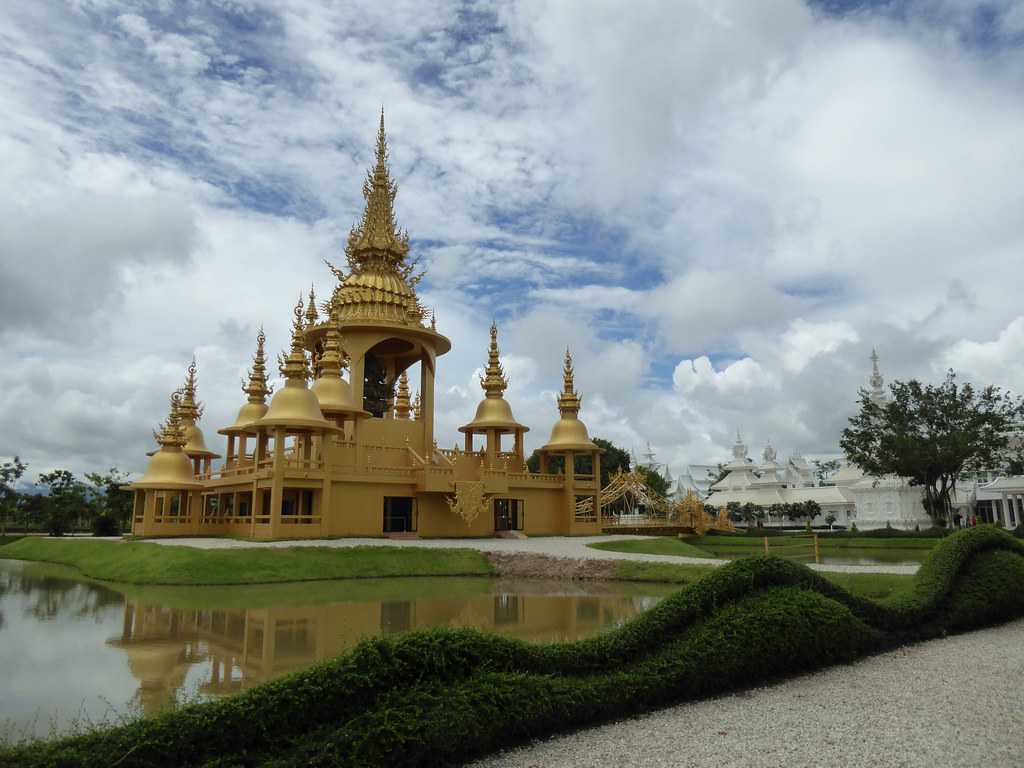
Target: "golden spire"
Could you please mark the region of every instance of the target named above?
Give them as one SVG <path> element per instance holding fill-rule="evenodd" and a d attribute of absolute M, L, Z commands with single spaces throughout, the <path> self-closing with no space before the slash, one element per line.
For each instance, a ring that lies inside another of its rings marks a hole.
<path fill-rule="evenodd" d="M 410 416 L 410 396 L 408 384 L 408 379 L 406 371 L 402 371 L 399 379 L 395 404 L 395 419 L 408 420 Z"/>
<path fill-rule="evenodd" d="M 194 355 L 188 368 L 185 383 L 181 391 L 181 399 L 179 407 L 179 413 L 182 420 L 187 423 L 193 424 L 202 417 L 203 405 L 196 400 L 197 386 L 196 382 L 197 366 Z"/>
<path fill-rule="evenodd" d="M 398 187 L 391 179 L 387 163 L 388 154 L 384 122 L 384 114 L 382 108 L 377 142 L 375 166 L 368 172 L 363 189 L 366 206 L 360 223 L 352 228 L 349 237 L 347 251 L 350 268 L 357 269 L 369 262 L 381 262 L 393 265 L 403 262 L 408 252 L 408 235 L 398 230 L 395 221 L 393 206 Z"/>
<path fill-rule="evenodd" d="M 160 432 L 153 432 L 157 442 L 163 447 L 172 447 L 181 448 L 187 443 L 181 421 L 182 390 L 176 390 L 171 394 L 169 414 L 165 422 L 160 425 Z"/>
<path fill-rule="evenodd" d="M 287 357 L 279 361 L 279 371 L 286 379 L 306 381 L 309 377 L 309 370 L 303 342 L 303 301 L 300 293 L 298 302 L 294 310 L 291 351 Z"/>
<path fill-rule="evenodd" d="M 242 391 L 247 394 L 249 403 L 261 404 L 265 402 L 265 397 L 273 392 L 273 386 L 267 383 L 264 346 L 266 338 L 261 325 L 257 337 L 257 348 L 253 361 L 253 365 L 248 372 L 249 378 L 248 384 L 243 382 Z"/>
<path fill-rule="evenodd" d="M 595 451 L 600 449 L 590 439 L 585 424 L 578 419 L 581 397 L 574 389 L 574 375 L 571 352 L 566 350 L 563 372 L 563 391 L 558 395 L 559 420 L 553 427 L 549 441 L 541 450 L 554 452 L 565 451 Z"/>
<path fill-rule="evenodd" d="M 305 313 L 307 325 L 313 325 L 319 320 L 316 304 L 316 300 L 313 286 L 311 284 L 309 295 L 309 303 Z"/>
<path fill-rule="evenodd" d="M 480 377 L 481 386 L 489 398 L 498 398 L 502 397 L 508 383 L 499 359 L 499 351 L 497 341 L 497 327 L 493 320 L 490 329 L 490 342 L 487 368 L 484 376 Z"/>
<path fill-rule="evenodd" d="M 412 404 L 413 416 L 414 420 L 419 421 L 422 419 L 422 404 L 420 391 L 417 391 Z"/>

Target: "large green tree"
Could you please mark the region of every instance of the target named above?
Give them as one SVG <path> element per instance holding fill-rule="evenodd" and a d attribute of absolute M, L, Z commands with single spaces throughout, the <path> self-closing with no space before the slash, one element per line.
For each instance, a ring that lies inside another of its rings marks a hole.
<path fill-rule="evenodd" d="M 72 526 L 73 521 L 80 528 L 84 525 L 84 521 L 92 515 L 92 505 L 84 485 L 69 470 L 55 470 L 49 473 L 40 474 L 39 482 L 49 487 L 49 493 L 46 500 L 46 523 L 48 531 L 51 535 L 60 536 L 67 532 Z"/>
<path fill-rule="evenodd" d="M 840 444 L 850 460 L 868 474 L 878 476 L 892 474 L 907 478 L 911 484 L 923 486 L 925 510 L 939 523 L 948 522 L 957 478 L 965 471 L 996 467 L 1003 464 L 1010 430 L 1024 415 L 1024 402 L 992 385 L 978 390 L 969 383 L 959 384 L 951 369 L 942 383 L 935 385 L 912 381 L 891 383 L 891 400 L 877 403 L 866 390 L 861 391 L 859 413 L 849 420 L 849 426 L 843 431 Z"/>
<path fill-rule="evenodd" d="M 6 526 L 8 518 L 17 506 L 19 495 L 14 486 L 24 473 L 28 466 L 16 455 L 11 461 L 7 461 L 0 465 L 0 536 L 4 536 L 6 532 Z"/>
<path fill-rule="evenodd" d="M 129 526 L 129 516 L 132 510 L 132 494 L 122 487 L 129 480 L 129 475 L 115 468 L 111 468 L 107 473 L 86 473 L 85 477 L 92 487 L 91 491 L 96 503 L 97 511 L 101 515 L 115 520 L 122 530 L 126 530 Z"/>

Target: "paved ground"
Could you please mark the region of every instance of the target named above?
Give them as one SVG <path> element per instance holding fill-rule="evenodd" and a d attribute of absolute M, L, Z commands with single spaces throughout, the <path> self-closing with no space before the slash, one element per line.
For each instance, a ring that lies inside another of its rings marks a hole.
<path fill-rule="evenodd" d="M 656 713 L 548 740 L 475 763 L 473 768 L 584 768 L 629 767 L 802 768 L 811 766 L 921 768 L 1024 766 L 1024 620 L 999 627 L 924 643 L 844 666 L 736 695 L 670 708 Z"/>
<path fill-rule="evenodd" d="M 155 543 L 170 546 L 188 546 L 207 549 L 222 548 L 283 547 L 311 546 L 330 547 L 377 546 L 402 546 L 452 548 L 471 548 L 486 552 L 523 553 L 578 559 L 631 560 L 712 566 L 724 565 L 728 560 L 633 553 L 625 553 L 591 549 L 587 544 L 622 539 L 651 538 L 633 536 L 586 536 L 582 537 L 541 537 L 521 539 L 428 539 L 398 540 L 375 538 L 352 538 L 259 542 L 222 538 L 153 539 Z M 918 565 L 811 565 L 813 569 L 832 572 L 885 573 L 911 575 L 917 572 Z"/>

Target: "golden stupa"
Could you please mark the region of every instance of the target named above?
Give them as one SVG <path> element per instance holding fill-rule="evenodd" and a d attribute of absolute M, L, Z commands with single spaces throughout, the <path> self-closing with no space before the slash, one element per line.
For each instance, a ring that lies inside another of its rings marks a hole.
<path fill-rule="evenodd" d="M 434 435 L 435 381 L 438 359 L 451 349 L 451 341 L 437 331 L 435 314 L 422 305 L 415 291 L 423 273 L 416 274 L 408 234 L 398 228 L 394 212 L 397 187 L 391 178 L 382 112 L 374 162 L 363 184 L 364 211 L 346 240 L 346 268 L 330 267 L 337 280 L 329 299 L 318 306 L 314 290 L 294 308 L 290 349 L 278 366 L 285 385 L 274 391 L 268 383 L 262 329 L 244 393 L 247 397 L 233 423 L 217 431 L 228 441 L 219 467 L 198 426 L 203 407 L 196 399 L 196 365 L 190 364 L 184 388 L 175 392 L 170 413 L 143 479 L 129 486 L 135 493 L 133 533 L 140 536 L 225 535 L 267 539 L 336 536 L 487 536 L 509 530 L 538 535 L 599 533 L 600 529 L 600 452 L 577 417 L 581 400 L 574 390 L 571 359 L 567 354 L 564 387 L 558 401 L 560 417 L 542 451 L 542 472 L 532 474 L 526 467 L 523 439 L 529 428 L 516 420 L 505 394 L 508 384 L 499 356 L 496 324 L 492 322 L 486 370 L 480 380 L 484 395 L 472 420 L 460 428 L 466 445 L 449 450 L 438 448 Z M 563 473 L 546 472 L 548 455 L 565 456 Z M 592 474 L 576 472 L 577 457 L 588 458 Z"/>

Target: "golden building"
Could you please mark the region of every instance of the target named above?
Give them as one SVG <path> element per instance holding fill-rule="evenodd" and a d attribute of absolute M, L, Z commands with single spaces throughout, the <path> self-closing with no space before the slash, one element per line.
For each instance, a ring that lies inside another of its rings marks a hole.
<path fill-rule="evenodd" d="M 397 188 L 390 178 L 382 113 L 374 165 L 364 183 L 365 211 L 347 239 L 347 270 L 331 267 L 338 281 L 331 298 L 318 309 L 312 290 L 305 308 L 301 296 L 294 312 L 290 353 L 279 362 L 285 385 L 275 393 L 268 387 L 262 330 L 237 420 L 219 431 L 228 438 L 223 463 L 216 472 L 197 421 L 201 418 L 194 361 L 183 387 L 172 394 L 170 412 L 157 437 L 159 445 L 143 477 L 128 487 L 134 491 L 133 533 L 140 536 L 229 535 L 261 539 L 399 535 L 428 537 L 489 536 L 510 530 L 531 534 L 592 534 L 600 531 L 600 453 L 578 416 L 580 397 L 575 391 L 571 356 L 566 351 L 563 390 L 558 399 L 559 418 L 542 450 L 541 472 L 531 474 L 525 464 L 523 437 L 528 428 L 515 420 L 504 394 L 507 384 L 499 359 L 496 325 L 491 326 L 487 369 L 481 380 L 484 396 L 473 419 L 459 429 L 465 436 L 464 448 L 439 449 L 434 436 L 435 375 L 438 358 L 450 350 L 451 342 L 436 330 L 435 318 L 419 303 L 408 235 L 396 227 L 393 205 Z M 415 399 L 411 401 L 407 371 L 418 363 L 420 375 Z M 563 473 L 547 472 L 552 456 L 564 456 Z"/>

